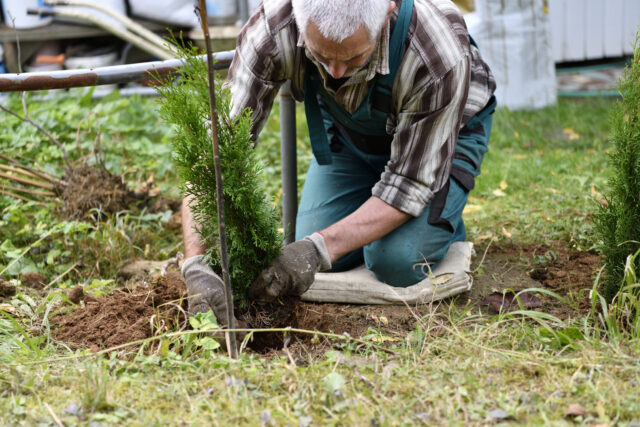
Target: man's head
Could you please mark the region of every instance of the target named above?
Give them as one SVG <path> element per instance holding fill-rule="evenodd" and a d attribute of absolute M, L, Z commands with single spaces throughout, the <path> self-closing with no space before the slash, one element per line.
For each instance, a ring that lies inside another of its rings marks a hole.
<path fill-rule="evenodd" d="M 376 46 L 381 31 L 388 21 L 395 6 L 395 2 L 388 0 L 292 0 L 293 10 L 297 24 L 305 40 L 307 47 L 316 60 L 323 65 L 332 77 L 336 78 L 347 77 L 366 65 Z"/>

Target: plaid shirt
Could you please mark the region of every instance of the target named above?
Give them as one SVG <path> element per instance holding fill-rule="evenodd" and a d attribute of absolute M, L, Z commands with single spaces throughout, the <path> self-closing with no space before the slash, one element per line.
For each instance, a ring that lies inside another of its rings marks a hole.
<path fill-rule="evenodd" d="M 405 52 L 392 89 L 392 104 L 386 125 L 387 133 L 393 136 L 390 159 L 379 181 L 372 189 L 372 194 L 398 209 L 414 216 L 419 216 L 436 193 L 448 180 L 459 129 L 487 104 L 495 89 L 495 79 L 476 48 L 470 45 L 466 26 L 456 6 L 449 0 L 414 0 L 414 9 L 405 44 Z M 295 23 L 290 0 L 264 0 L 241 31 L 228 77 L 232 97 L 233 115 L 249 106 L 253 111 L 253 134 L 257 135 L 264 125 L 279 87 L 290 79 L 293 96 L 298 102 L 303 100 L 304 76 L 308 58 L 315 62 L 307 49 Z M 336 90 L 326 85 L 328 74 L 322 66 L 316 64 L 328 92 L 351 114 L 357 109 L 368 92 L 375 74 L 389 74 L 388 54 L 390 34 L 397 18 L 400 0 L 396 0 L 397 5 L 388 25 L 383 31 L 369 63 Z"/>

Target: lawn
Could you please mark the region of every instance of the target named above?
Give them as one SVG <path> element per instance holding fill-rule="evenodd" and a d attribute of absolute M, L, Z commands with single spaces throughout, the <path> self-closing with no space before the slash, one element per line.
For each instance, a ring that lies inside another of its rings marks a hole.
<path fill-rule="evenodd" d="M 0 196 L 0 277 L 16 286 L 17 293 L 0 300 L 0 423 L 10 425 L 73 425 L 90 423 L 140 425 L 176 424 L 251 425 L 480 425 L 503 422 L 530 425 L 625 425 L 640 421 L 640 338 L 621 330 L 595 292 L 600 265 L 590 218 L 606 192 L 609 114 L 614 101 L 606 99 L 561 100 L 557 106 L 534 112 L 513 112 L 500 108 L 495 114 L 490 149 L 465 213 L 469 239 L 475 243 L 474 290 L 452 301 L 425 307 L 353 307 L 309 305 L 303 307 L 322 331 L 285 335 L 286 347 L 265 353 L 243 350 L 238 360 L 230 360 L 222 351 L 210 349 L 210 342 L 173 322 L 153 321 L 153 335 L 134 346 L 81 348 L 58 338 L 56 315 L 74 310 L 68 294 L 77 284 L 99 301 L 122 287 L 117 274 L 132 259 L 165 260 L 176 256 L 181 249 L 181 232 L 171 224 L 172 211 L 143 206 L 106 215 L 94 210 L 77 219 L 65 218 L 57 201 L 40 197 L 31 203 Z M 111 96 L 98 102 L 76 90 L 67 99 L 29 100 L 30 115 L 63 142 L 71 159 L 103 164 L 135 189 L 151 180 L 164 197 L 178 198 L 178 182 L 170 161 L 171 130 L 158 118 L 156 100 Z M 2 113 L 0 152 L 62 178 L 62 153 L 29 125 Z M 258 145 L 264 164 L 266 189 L 277 204 L 280 200 L 278 110 L 276 106 Z M 497 314 L 484 301 L 489 293 L 533 288 L 544 305 Z M 299 108 L 298 132 L 299 184 L 311 156 L 303 116 Z M 27 286 L 25 273 L 39 273 L 46 279 L 44 289 Z M 190 326 L 204 330 L 209 319 L 201 318 Z M 21 112 L 20 98 L 10 98 L 11 107 Z M 334 330 L 324 319 L 341 317 Z M 360 329 L 338 329 L 353 321 Z M 313 321 L 301 324 L 313 330 Z"/>

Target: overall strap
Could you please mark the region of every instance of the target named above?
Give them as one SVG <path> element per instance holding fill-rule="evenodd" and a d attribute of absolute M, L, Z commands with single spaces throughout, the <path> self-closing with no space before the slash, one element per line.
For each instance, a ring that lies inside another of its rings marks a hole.
<path fill-rule="evenodd" d="M 391 110 L 391 93 L 396 74 L 402 60 L 404 53 L 404 47 L 413 11 L 413 0 L 402 0 L 394 30 L 391 36 L 389 46 L 389 65 L 390 73 L 386 75 L 382 75 L 377 78 L 375 91 L 372 95 L 372 103 L 375 108 L 388 114 Z"/>

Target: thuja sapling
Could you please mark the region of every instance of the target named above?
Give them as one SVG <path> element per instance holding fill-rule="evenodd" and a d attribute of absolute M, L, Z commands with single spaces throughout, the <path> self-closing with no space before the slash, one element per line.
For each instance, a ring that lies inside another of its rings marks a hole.
<path fill-rule="evenodd" d="M 622 99 L 617 104 L 611 114 L 611 131 L 610 140 L 614 148 L 610 156 L 610 164 L 612 172 L 605 198 L 594 218 L 596 233 L 602 242 L 600 250 L 605 259 L 604 273 L 602 283 L 602 292 L 607 300 L 611 301 L 623 286 L 624 271 L 627 257 L 636 253 L 640 246 L 640 32 L 636 38 L 633 61 L 626 69 L 619 83 L 619 89 Z M 640 257 L 635 257 L 635 271 L 640 271 Z"/>
<path fill-rule="evenodd" d="M 216 82 L 217 124 L 223 180 L 224 209 L 229 262 L 229 275 L 235 299 L 246 303 L 246 291 L 253 281 L 272 259 L 280 253 L 282 246 L 278 215 L 261 182 L 262 166 L 253 147 L 250 131 L 251 127 L 250 111 L 246 110 L 235 118 L 230 116 L 230 92 Z M 161 116 L 174 127 L 173 146 L 173 162 L 182 181 L 182 194 L 195 196 L 190 206 L 198 226 L 197 231 L 208 248 L 206 260 L 217 273 L 221 273 L 219 247 L 217 243 L 218 233 L 215 172 L 212 161 L 212 149 L 209 118 L 210 112 L 206 63 L 201 60 L 196 49 L 192 47 L 182 47 L 181 54 L 185 66 L 178 70 L 178 78 L 170 82 L 162 82 L 157 88 L 161 96 L 160 108 Z"/>

